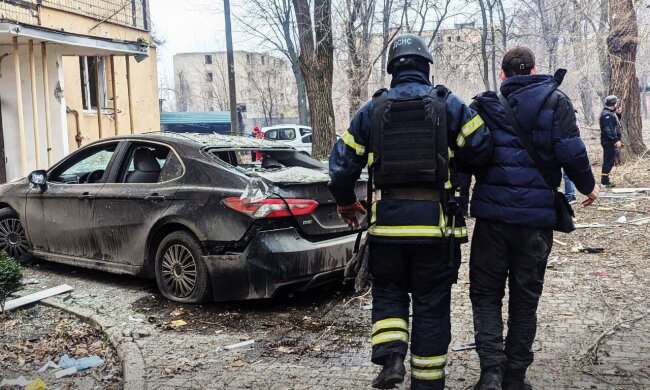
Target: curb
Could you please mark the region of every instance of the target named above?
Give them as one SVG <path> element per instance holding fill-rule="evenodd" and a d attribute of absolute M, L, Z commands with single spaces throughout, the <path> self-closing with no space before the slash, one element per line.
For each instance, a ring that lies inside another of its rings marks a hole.
<path fill-rule="evenodd" d="M 147 384 L 144 376 L 145 370 L 145 365 L 143 356 L 141 351 L 137 344 L 123 336 L 121 331 L 115 326 L 111 326 L 104 321 L 99 315 L 95 314 L 88 310 L 73 308 L 58 302 L 50 297 L 39 302 L 49 307 L 61 310 L 76 316 L 97 328 L 107 335 L 110 342 L 116 350 L 122 364 L 124 385 L 123 390 L 147 390 Z"/>

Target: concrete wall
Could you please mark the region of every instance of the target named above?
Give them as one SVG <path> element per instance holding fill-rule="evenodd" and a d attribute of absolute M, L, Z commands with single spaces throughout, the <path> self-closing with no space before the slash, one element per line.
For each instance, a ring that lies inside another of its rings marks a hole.
<path fill-rule="evenodd" d="M 38 135 L 40 146 L 41 164 L 37 167 L 35 145 L 30 72 L 28 50 L 28 45 L 20 45 L 19 54 L 21 68 L 20 75 L 23 96 L 22 103 L 25 128 L 27 166 L 24 171 L 21 166 L 21 161 L 18 119 L 19 104 L 17 100 L 13 53 L 6 57 L 0 65 L 0 103 L 2 111 L 2 124 L 6 157 L 7 180 L 11 180 L 36 169 L 43 169 L 48 167 L 44 99 L 40 46 L 35 47 L 36 66 L 37 106 L 39 130 Z M 64 87 L 61 57 L 55 47 L 48 47 L 48 67 L 50 106 L 52 130 L 52 149 L 53 163 L 59 160 L 69 153 L 65 112 L 65 98 L 58 99 L 54 96 L 57 83 Z M 13 52 L 12 46 L 0 45 L 0 55 Z"/>

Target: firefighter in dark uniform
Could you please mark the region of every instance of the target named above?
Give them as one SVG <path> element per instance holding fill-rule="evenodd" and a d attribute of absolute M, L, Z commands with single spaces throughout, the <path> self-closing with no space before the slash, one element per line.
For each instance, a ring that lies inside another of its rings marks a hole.
<path fill-rule="evenodd" d="M 442 86 L 433 87 L 429 81 L 430 64 L 433 60 L 425 42 L 417 36 L 408 34 L 396 38 L 390 45 L 387 72 L 392 75 L 391 89 L 377 91 L 371 100 L 361 107 L 352 120 L 350 127 L 335 145 L 330 157 L 330 188 L 337 202 L 339 213 L 350 226 L 358 226 L 357 213 L 366 213 L 353 189 L 364 167 L 368 164 L 371 201 L 369 233 L 370 272 L 373 277 L 372 346 L 372 362 L 383 366 L 372 387 L 389 389 L 402 382 L 405 374 L 404 359 L 411 341 L 411 389 L 443 389 L 448 346 L 451 338 L 450 313 L 451 286 L 456 282 L 460 258 L 460 243 L 467 242 L 467 230 L 462 214 L 453 199 L 454 190 L 452 182 L 459 166 L 471 171 L 488 161 L 492 153 L 492 139 L 481 118 L 460 99 Z M 409 333 L 409 292 L 412 293 L 413 319 Z"/>
<path fill-rule="evenodd" d="M 622 136 L 619 118 L 622 109 L 618 106 L 619 100 L 617 96 L 612 95 L 605 98 L 605 106 L 600 116 L 601 140 L 601 144 L 603 148 L 603 161 L 601 177 L 601 184 L 610 187 L 614 186 L 610 179 L 610 174 L 612 169 L 616 162 L 617 150 L 623 147 L 621 140 Z"/>

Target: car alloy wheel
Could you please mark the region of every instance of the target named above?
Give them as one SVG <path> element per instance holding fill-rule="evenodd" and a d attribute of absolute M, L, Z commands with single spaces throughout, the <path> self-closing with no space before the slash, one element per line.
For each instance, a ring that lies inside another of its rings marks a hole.
<path fill-rule="evenodd" d="M 164 254 L 162 261 L 162 274 L 164 283 L 170 292 L 175 296 L 179 298 L 185 298 L 190 296 L 196 287 L 197 277 L 197 268 L 196 261 L 190 250 L 186 247 L 182 245 L 177 244 L 169 247 Z"/>
<path fill-rule="evenodd" d="M 26 237 L 25 231 L 19 219 L 13 218 L 7 218 L 0 221 L 0 251 L 4 251 L 14 259 L 21 260 L 29 256 L 29 244 Z"/>

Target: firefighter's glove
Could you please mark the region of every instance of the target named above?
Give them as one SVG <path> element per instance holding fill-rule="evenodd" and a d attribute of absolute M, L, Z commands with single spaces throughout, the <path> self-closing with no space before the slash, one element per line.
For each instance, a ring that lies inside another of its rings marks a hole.
<path fill-rule="evenodd" d="M 359 227 L 359 221 L 357 217 L 357 212 L 363 215 L 367 214 L 366 213 L 366 209 L 358 201 L 354 203 L 346 206 L 338 206 L 337 210 L 339 215 L 343 218 L 347 225 L 352 229 Z"/>

